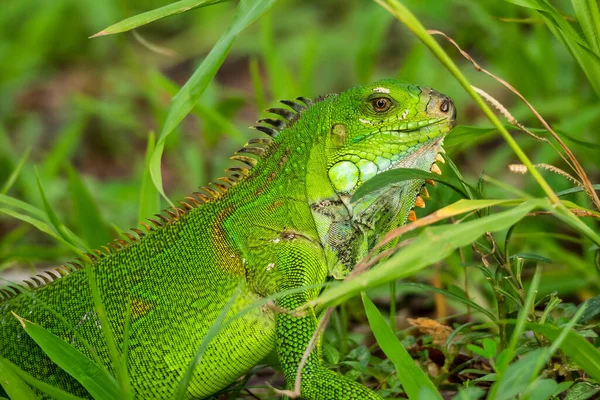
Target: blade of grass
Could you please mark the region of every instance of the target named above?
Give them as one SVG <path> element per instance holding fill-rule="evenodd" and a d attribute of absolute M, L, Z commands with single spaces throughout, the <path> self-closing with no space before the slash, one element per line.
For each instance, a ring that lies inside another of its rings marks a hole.
<path fill-rule="evenodd" d="M 264 84 L 260 72 L 259 60 L 255 57 L 251 57 L 249 61 L 249 65 L 250 77 L 252 84 L 254 92 L 256 106 L 258 110 L 264 110 L 266 107 L 266 103 L 264 89 Z"/>
<path fill-rule="evenodd" d="M 150 171 L 153 183 L 161 195 L 172 204 L 164 192 L 160 167 L 166 139 L 174 129 L 192 109 L 220 67 L 239 33 L 265 12 L 274 4 L 275 0 L 240 0 L 232 22 L 230 26 L 186 83 L 172 99 L 168 114 L 150 162 Z"/>
<path fill-rule="evenodd" d="M 79 143 L 88 119 L 86 112 L 81 112 L 76 118 L 59 133 L 57 139 L 55 139 L 54 144 L 46 157 L 40 169 L 42 176 L 46 179 L 51 179 L 55 178 L 61 166 L 67 162 L 76 150 Z"/>
<path fill-rule="evenodd" d="M 65 245 L 78 254 L 82 255 L 81 251 L 78 247 L 67 241 L 46 223 L 40 220 L 30 216 L 8 209 L 4 208 L 0 208 L 0 212 L 27 223 L 33 226 L 42 232 L 47 234 L 54 239 L 61 243 Z"/>
<path fill-rule="evenodd" d="M 500 133 L 509 146 L 525 166 L 530 174 L 546 194 L 554 206 L 555 213 L 566 220 L 579 231 L 586 235 L 596 244 L 600 246 L 600 237 L 568 210 L 560 201 L 552 189 L 532 163 L 522 149 L 486 103 L 483 98 L 476 93 L 466 78 L 448 55 L 427 31 L 416 17 L 411 13 L 409 9 L 397 0 L 373 0 L 385 8 L 404 24 L 426 45 L 450 72 L 472 98 Z"/>
<path fill-rule="evenodd" d="M 13 369 L 7 360 L 0 358 L 0 384 L 4 390 L 10 397 L 13 400 L 20 400 L 39 399 L 33 391 Z"/>
<path fill-rule="evenodd" d="M 125 32 L 147 24 L 166 17 L 186 12 L 196 8 L 208 6 L 225 2 L 230 0 L 181 0 L 159 8 L 136 15 L 121 21 L 106 28 L 90 37 L 91 38 L 113 34 Z"/>
<path fill-rule="evenodd" d="M 46 218 L 46 214 L 42 210 L 25 202 L 4 194 L 0 194 L 0 203 L 5 205 L 28 213 L 32 215 L 41 220 Z"/>
<path fill-rule="evenodd" d="M 20 317 L 14 313 L 11 314 L 19 321 L 25 331 L 42 349 L 51 360 L 68 373 L 86 388 L 90 395 L 98 399 L 119 399 L 119 389 L 116 380 L 104 369 L 100 367 L 65 341 L 39 325 L 31 322 Z"/>
<path fill-rule="evenodd" d="M 102 217 L 100 210 L 95 200 L 83 182 L 76 170 L 67 164 L 68 179 L 68 183 L 71 200 L 72 210 L 71 214 L 74 218 L 81 236 L 89 246 L 95 248 L 107 243 L 113 238 L 108 226 Z"/>
<path fill-rule="evenodd" d="M 572 0 L 572 4 L 585 36 L 590 47 L 595 53 L 600 54 L 600 13 L 597 1 L 595 0 Z"/>
<path fill-rule="evenodd" d="M 461 196 L 465 198 L 469 198 L 468 194 L 454 184 L 450 183 L 448 179 L 442 176 L 419 169 L 405 168 L 397 168 L 379 174 L 360 185 L 352 197 L 352 202 L 365 196 L 370 193 L 394 183 L 407 180 L 420 179 L 422 180 L 429 179 L 442 183 L 455 191 Z"/>
<path fill-rule="evenodd" d="M 89 286 L 91 291 L 95 309 L 101 329 L 108 351 L 116 378 L 116 384 L 120 399 L 127 400 L 132 399 L 133 393 L 130 388 L 128 372 L 121 360 L 114 333 L 111 328 L 103 301 L 98 287 L 94 269 L 88 267 L 83 269 L 87 275 Z M 113 379 L 115 377 L 109 376 Z"/>
<path fill-rule="evenodd" d="M 88 248 L 81 239 L 75 235 L 61 222 L 47 198 L 39 175 L 36 169 L 37 182 L 40 195 L 46 214 L 46 218 L 54 228 L 56 233 L 66 242 L 74 247 L 79 248 Z"/>
<path fill-rule="evenodd" d="M 573 360 L 592 377 L 596 380 L 600 380 L 600 352 L 590 343 L 583 337 L 576 332 L 569 329 L 566 333 L 566 337 L 560 341 L 558 347 L 568 356 Z M 555 342 L 565 330 L 548 324 L 527 323 L 525 327 L 545 336 L 552 341 Z"/>
<path fill-rule="evenodd" d="M 240 282 L 237 287 L 234 293 L 221 311 L 204 337 L 194 357 L 189 364 L 180 382 L 174 399 L 182 399 L 186 397 L 185 395 L 193 373 L 196 367 L 201 360 L 209 344 L 225 326 L 223 325 L 223 321 L 233 305 L 240 295 L 243 282 Z"/>
<path fill-rule="evenodd" d="M 138 217 L 138 221 L 142 221 L 146 218 L 160 211 L 160 197 L 153 184 L 150 174 L 150 159 L 155 147 L 156 139 L 154 132 L 149 132 L 145 160 L 145 166 L 142 178 L 142 182 L 140 192 L 139 208 Z"/>
<path fill-rule="evenodd" d="M 533 177 L 553 203 L 558 204 L 559 200 L 552 189 L 535 168 L 527 156 L 487 104 L 475 91 L 466 78 L 448 55 L 427 31 L 416 17 L 411 13 L 409 9 L 397 0 L 374 0 L 379 4 L 390 12 L 401 22 L 405 25 L 427 46 L 474 100 L 480 108 L 500 133 L 504 139 L 528 170 Z"/>
<path fill-rule="evenodd" d="M 575 187 L 568 189 L 566 189 L 562 191 L 555 193 L 560 197 L 568 194 L 575 193 L 584 191 L 586 190 L 582 187 L 577 186 L 579 187 Z M 600 184 L 594 184 L 592 186 L 594 190 L 600 190 Z"/>
<path fill-rule="evenodd" d="M 35 378 L 31 375 L 16 366 L 6 359 L 0 358 L 0 370 L 6 368 L 6 370 L 12 370 L 12 373 L 22 379 L 27 384 L 48 395 L 57 400 L 81 400 L 81 398 L 65 391 L 40 380 Z M 5 380 L 2 371 L 0 371 L 0 381 Z M 24 399 L 34 399 L 38 397 L 27 397 Z M 19 398 L 11 396 L 15 400 Z"/>
<path fill-rule="evenodd" d="M 492 387 L 489 395 L 493 399 L 496 393 L 499 388 L 511 360 L 515 357 L 518 341 L 523 332 L 524 332 L 528 317 L 533 308 L 541 276 L 541 270 L 538 266 L 531 282 L 524 305 L 520 312 L 507 348 L 503 350 L 503 357 L 498 357 L 496 367 L 497 379 L 496 383 Z"/>
<path fill-rule="evenodd" d="M 13 185 L 17 179 L 23 167 L 29 156 L 31 149 L 30 145 L 23 154 L 7 180 L 0 191 L 1 194 L 6 194 L 10 189 Z"/>
<path fill-rule="evenodd" d="M 374 335 L 380 348 L 393 363 L 404 390 L 410 400 L 418 400 L 422 388 L 428 388 L 431 394 L 428 398 L 437 399 L 442 399 L 442 397 L 427 375 L 417 366 L 415 362 L 391 329 L 386 323 L 385 320 L 377 308 L 363 291 L 361 295 L 366 315 Z"/>
<path fill-rule="evenodd" d="M 279 50 L 273 27 L 273 18 L 272 13 L 268 13 L 260 20 L 260 36 L 261 52 L 271 94 L 271 100 L 292 98 L 291 97 L 298 92 L 296 81 L 293 76 L 287 65 L 283 60 Z"/>
<path fill-rule="evenodd" d="M 546 0 L 504 0 L 511 3 L 536 10 L 544 21 L 547 27 L 563 44 L 570 52 L 577 61 L 597 94 L 600 95 L 600 54 L 591 49 L 586 42 L 575 30 L 559 11 L 558 11 Z"/>
<path fill-rule="evenodd" d="M 506 229 L 524 217 L 534 208 L 539 205 L 540 200 L 525 202 L 509 210 L 497 213 L 489 216 L 458 224 L 428 227 L 411 243 L 403 248 L 403 250 L 382 263 L 378 267 L 334 285 L 315 300 L 307 303 L 303 308 L 317 305 L 320 310 L 324 305 L 333 306 L 369 288 L 378 286 L 388 282 L 408 276 L 446 257 L 458 248 L 470 244 L 486 232 L 496 231 Z"/>

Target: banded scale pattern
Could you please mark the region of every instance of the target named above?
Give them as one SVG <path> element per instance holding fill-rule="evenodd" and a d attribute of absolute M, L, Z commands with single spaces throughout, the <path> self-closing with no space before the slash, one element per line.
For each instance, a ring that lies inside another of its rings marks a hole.
<path fill-rule="evenodd" d="M 92 265 L 72 264 L 0 291 L 0 354 L 39 379 L 85 397 L 85 390 L 75 380 L 57 368 L 23 331 L 11 312 L 46 327 L 91 357 L 95 354 L 110 370 L 111 366 L 89 285 L 90 277 L 95 282 L 119 350 L 123 352 L 123 332 L 128 308 L 132 308 L 127 364 L 132 388 L 138 398 L 171 398 L 186 369 L 207 333 L 233 296 L 234 300 L 226 315 L 227 319 L 264 297 L 296 288 L 296 292 L 278 297 L 274 307 L 256 307 L 218 332 L 194 371 L 186 397 L 204 398 L 225 388 L 275 349 L 289 388 L 293 388 L 298 366 L 318 323 L 314 310 L 298 316 L 290 311 L 317 297 L 327 277 L 343 278 L 385 232 L 413 218 L 413 207 L 422 205 L 423 182 L 418 180 L 395 183 L 359 199 L 351 199 L 359 184 L 388 169 L 408 166 L 433 171 L 444 136 L 454 125 L 455 111 L 449 98 L 430 89 L 391 80 L 384 80 L 312 101 L 304 98 L 282 102 L 291 109 L 269 109 L 277 118 L 262 119 L 256 128 L 271 137 L 254 139 L 231 158 L 242 164 L 228 169 L 228 174 L 180 201 L 181 208 L 169 209 L 132 232 L 88 256 Z M 312 351 L 302 372 L 300 391 L 305 400 L 336 399 L 381 399 L 376 393 L 323 367 L 320 347 Z"/>

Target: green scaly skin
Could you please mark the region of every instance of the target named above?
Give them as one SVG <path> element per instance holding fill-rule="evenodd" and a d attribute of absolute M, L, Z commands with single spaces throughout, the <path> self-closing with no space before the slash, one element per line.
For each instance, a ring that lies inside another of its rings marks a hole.
<path fill-rule="evenodd" d="M 350 197 L 361 183 L 384 170 L 401 166 L 429 170 L 440 150 L 443 137 L 454 125 L 455 108 L 449 98 L 430 89 L 391 80 L 384 80 L 321 98 L 289 118 L 272 140 L 255 141 L 246 147 L 261 147 L 265 150 L 251 150 L 246 162 L 255 166 L 234 170 L 231 187 L 222 194 L 213 193 L 213 199 L 168 219 L 141 238 L 94 261 L 91 266 L 80 269 L 62 266 L 62 277 L 32 290 L 8 289 L 17 292 L 0 303 L 0 355 L 40 379 L 81 396 L 85 391 L 76 381 L 56 367 L 24 332 L 11 312 L 47 328 L 90 356 L 81 339 L 87 341 L 110 370 L 110 360 L 92 299 L 87 273 L 93 273 L 116 343 L 122 351 L 124 320 L 131 304 L 128 368 L 132 386 L 137 398 L 171 398 L 201 341 L 230 299 L 239 291 L 227 318 L 261 298 L 286 290 L 324 283 L 328 276 L 343 278 L 385 232 L 406 222 L 424 182 L 416 180 L 394 184 L 353 202 Z M 275 307 L 259 307 L 228 325 L 211 341 L 191 379 L 186 397 L 203 398 L 227 387 L 276 348 L 288 388 L 293 388 L 298 366 L 318 322 L 313 310 L 300 316 L 281 311 L 294 309 L 317 297 L 321 290 L 315 287 L 278 298 Z M 312 352 L 302 372 L 301 394 L 304 399 L 381 399 L 373 391 L 324 368 L 319 347 Z"/>

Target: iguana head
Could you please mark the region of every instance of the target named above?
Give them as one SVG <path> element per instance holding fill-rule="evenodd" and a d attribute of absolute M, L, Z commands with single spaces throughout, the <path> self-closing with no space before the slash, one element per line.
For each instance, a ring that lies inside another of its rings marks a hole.
<path fill-rule="evenodd" d="M 432 89 L 389 79 L 350 89 L 337 95 L 331 102 L 324 151 L 327 160 L 326 171 L 331 189 L 307 188 L 322 193 L 331 193 L 312 203 L 313 214 L 322 240 L 333 256 L 332 275 L 343 277 L 366 253 L 374 244 L 380 236 L 414 216 L 413 207 L 425 205 L 420 195 L 424 180 L 410 180 L 391 183 L 359 198 L 353 198 L 353 194 L 366 181 L 386 171 L 397 168 L 409 168 L 438 171 L 435 161 L 439 159 L 443 138 L 454 127 L 456 114 L 454 104 L 450 98 Z"/>
<path fill-rule="evenodd" d="M 333 186 L 338 193 L 351 194 L 365 181 L 384 171 L 399 167 L 429 170 L 440 149 L 444 135 L 450 131 L 454 125 L 456 111 L 450 98 L 431 89 L 390 79 L 385 79 L 369 85 L 356 87 L 339 94 L 332 108 L 330 119 L 331 130 L 327 141 L 328 175 Z"/>

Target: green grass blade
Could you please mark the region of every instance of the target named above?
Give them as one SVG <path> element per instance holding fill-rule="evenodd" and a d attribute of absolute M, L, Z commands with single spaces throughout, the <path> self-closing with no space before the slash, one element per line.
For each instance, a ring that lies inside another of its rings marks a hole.
<path fill-rule="evenodd" d="M 75 235 L 61 222 L 47 198 L 40 178 L 36 170 L 37 182 L 39 191 L 46 214 L 46 218 L 54 228 L 56 233 L 63 239 L 63 241 L 68 243 L 72 246 L 78 248 L 88 248 L 81 239 Z"/>
<path fill-rule="evenodd" d="M 4 208 L 0 208 L 0 213 L 8 215 L 16 219 L 18 219 L 29 224 L 33 226 L 42 232 L 47 234 L 54 239 L 70 248 L 70 249 L 79 254 L 81 251 L 78 247 L 67 241 L 60 235 L 56 233 L 52 227 L 46 223 L 40 220 L 35 218 L 13 210 Z"/>
<path fill-rule="evenodd" d="M 32 215 L 41 220 L 45 218 L 46 214 L 40 209 L 25 202 L 4 194 L 0 194 L 0 203 L 5 205 L 28 213 Z"/>
<path fill-rule="evenodd" d="M 144 171 L 142 177 L 142 182 L 140 192 L 139 208 L 138 217 L 138 221 L 142 221 L 146 218 L 160 212 L 160 197 L 153 184 L 150 174 L 150 159 L 155 147 L 156 139 L 154 132 L 149 132 L 148 137 L 148 141 L 146 150 L 145 165 Z"/>
<path fill-rule="evenodd" d="M 208 6 L 225 2 L 230 0 L 181 0 L 162 7 L 133 16 L 110 26 L 90 37 L 96 37 L 119 33 L 125 32 L 147 24 L 166 17 L 186 12 L 196 8 Z"/>
<path fill-rule="evenodd" d="M 84 268 L 86 274 L 93 300 L 96 313 L 101 327 L 102 335 L 106 344 L 111 361 L 114 373 L 116 377 L 116 383 L 119 394 L 119 398 L 123 400 L 130 400 L 133 396 L 130 386 L 128 372 L 121 360 L 120 354 L 114 333 L 111 328 L 105 306 L 102 300 L 99 288 L 96 279 L 94 270 L 91 268 Z"/>
<path fill-rule="evenodd" d="M 589 47 L 598 54 L 600 54 L 600 13 L 597 0 L 572 0 L 572 4 L 583 31 L 583 32 L 586 37 Z"/>
<path fill-rule="evenodd" d="M 536 10 L 542 17 L 547 27 L 563 44 L 568 49 L 579 64 L 597 94 L 600 95 L 600 53 L 594 51 L 566 20 L 562 14 L 558 11 L 546 0 L 505 0 L 505 1 L 518 5 Z M 586 23 L 590 24 L 589 28 L 597 31 L 598 27 L 593 27 L 593 18 L 590 14 L 585 22 L 580 21 L 586 34 Z M 579 7 L 578 18 L 580 12 L 585 12 L 587 6 L 576 6 L 574 2 L 577 11 Z M 596 14 L 598 12 L 596 4 Z"/>
<path fill-rule="evenodd" d="M 541 269 L 537 268 L 528 291 L 525 303 L 521 309 L 507 348 L 503 350 L 503 356 L 498 358 L 496 368 L 497 380 L 490 390 L 490 398 L 494 398 L 496 394 L 506 383 L 505 379 L 515 379 L 511 373 L 516 367 L 514 366 L 510 367 L 509 364 L 515 356 L 519 338 L 523 334 L 528 317 L 533 309 L 541 276 Z M 520 360 L 519 365 L 527 362 L 523 360 Z M 531 370 L 532 366 L 527 370 Z"/>
<path fill-rule="evenodd" d="M 571 188 L 555 193 L 560 197 L 569 194 L 585 191 L 586 190 L 582 187 L 579 186 Z M 600 190 L 600 184 L 593 184 L 592 186 L 594 190 Z"/>
<path fill-rule="evenodd" d="M 0 369 L 6 368 L 8 369 L 12 369 L 12 372 L 20 378 L 27 384 L 48 395 L 55 400 L 80 400 L 81 398 L 65 391 L 40 380 L 27 373 L 16 366 L 6 359 L 0 358 Z M 0 373 L 0 381 L 4 379 L 1 371 Z M 35 397 L 26 397 L 26 399 L 33 398 L 37 398 Z M 12 398 L 16 400 L 16 397 Z"/>
<path fill-rule="evenodd" d="M 446 257 L 459 247 L 469 245 L 479 237 L 487 232 L 491 232 L 506 229 L 523 218 L 533 209 L 539 205 L 539 201 L 527 201 L 509 210 L 471 221 L 453 225 L 445 225 L 426 228 L 412 243 L 378 266 L 352 279 L 347 280 L 328 289 L 317 299 L 307 304 L 314 306 L 335 305 L 369 288 L 379 286 L 385 283 L 411 275 Z"/>
<path fill-rule="evenodd" d="M 566 333 L 566 337 L 560 343 L 559 348 L 568 356 L 573 360 L 593 378 L 600 381 L 600 351 L 597 349 L 583 337 L 574 331 L 570 330 Z M 552 341 L 557 341 L 564 329 L 547 324 L 527 323 L 525 327 L 545 336 Z"/>
<path fill-rule="evenodd" d="M 0 358 L 0 384 L 4 390 L 10 397 L 13 400 L 23 400 L 36 399 L 38 398 L 33 391 L 14 370 L 9 362 L 3 358 Z"/>
<path fill-rule="evenodd" d="M 72 214 L 81 236 L 87 243 L 91 247 L 95 248 L 107 243 L 113 238 L 108 226 L 102 217 L 98 206 L 95 200 L 83 182 L 80 176 L 74 168 L 67 166 L 68 176 L 68 181 L 72 207 Z"/>
<path fill-rule="evenodd" d="M 398 376 L 407 395 L 410 400 L 418 400 L 422 388 L 429 389 L 430 394 L 429 398 L 436 399 L 443 399 L 427 375 L 417 366 L 415 362 L 391 329 L 386 323 L 384 318 L 377 308 L 364 292 L 361 295 L 367 317 L 374 335 L 381 349 L 392 362 L 394 365 Z"/>
<path fill-rule="evenodd" d="M 475 91 L 469 82 L 449 56 L 433 38 L 417 18 L 399 0 L 373 0 L 384 7 L 411 30 L 431 51 L 449 71 L 472 98 L 478 106 L 497 129 L 508 145 L 526 167 L 530 175 L 544 191 L 555 207 L 554 212 L 578 231 L 583 233 L 600 246 L 600 236 L 591 231 L 586 225 L 562 205 L 553 190 L 533 164 L 527 155 L 503 125 L 491 109 Z M 598 81 L 598 93 L 600 93 L 600 71 L 595 76 Z M 529 0 L 518 0 L 520 2 L 526 2 Z M 515 2 L 516 0 L 505 0 Z M 539 2 L 543 0 L 535 0 Z"/>
<path fill-rule="evenodd" d="M 254 93 L 255 103 L 258 110 L 264 110 L 266 107 L 266 103 L 264 89 L 264 84 L 262 78 L 260 74 L 260 68 L 258 59 L 256 57 L 252 57 L 249 61 L 249 67 L 250 77 L 252 84 Z"/>
<path fill-rule="evenodd" d="M 460 188 L 449 182 L 449 180 L 442 176 L 433 173 L 418 169 L 404 168 L 398 168 L 378 174 L 365 182 L 356 190 L 352 197 L 352 202 L 365 196 L 382 188 L 387 187 L 391 184 L 406 180 L 421 179 L 421 180 L 430 179 L 442 183 L 455 191 L 464 198 L 469 198 L 469 195 Z"/>
<path fill-rule="evenodd" d="M 190 381 L 193 373 L 196 367 L 201 360 L 209 344 L 218 334 L 221 330 L 225 327 L 223 323 L 228 313 L 231 309 L 233 305 L 240 295 L 243 282 L 240 282 L 237 287 L 236 290 L 227 303 L 223 308 L 206 334 L 203 339 L 194 357 L 189 364 L 178 386 L 174 399 L 184 399 Z M 237 317 L 240 313 L 239 311 L 233 318 Z"/>
<path fill-rule="evenodd" d="M 21 157 L 5 183 L 0 191 L 1 194 L 6 194 L 10 189 L 13 185 L 17 179 L 23 167 L 29 156 L 32 147 L 28 147 Z"/>
<path fill-rule="evenodd" d="M 385 8 L 404 24 L 424 43 L 449 71 L 473 99 L 486 116 L 498 130 L 504 139 L 517 156 L 526 167 L 528 171 L 555 205 L 560 202 L 556 196 L 553 190 L 533 165 L 531 161 L 515 140 L 506 129 L 495 114 L 482 98 L 475 91 L 469 82 L 449 56 L 433 38 L 421 23 L 410 11 L 407 7 L 397 0 L 375 0 L 375 2 L 381 5 Z"/>
<path fill-rule="evenodd" d="M 154 184 L 161 195 L 168 200 L 163 188 L 161 172 L 161 160 L 167 138 L 175 128 L 192 109 L 216 74 L 229 51 L 237 35 L 272 6 L 276 0 L 241 0 L 237 8 L 232 23 L 190 78 L 173 98 L 162 130 L 150 162 L 150 172 Z"/>
<path fill-rule="evenodd" d="M 105 369 L 100 367 L 62 339 L 52 333 L 39 325 L 26 320 L 12 313 L 19 320 L 25 331 L 41 348 L 52 361 L 74 378 L 96 399 L 119 399 L 119 389 L 116 380 Z"/>
<path fill-rule="evenodd" d="M 48 154 L 45 158 L 41 168 L 42 175 L 47 179 L 50 178 L 55 178 L 61 166 L 69 160 L 79 144 L 86 125 L 87 119 L 85 116 L 81 115 L 75 118 L 75 120 L 68 125 L 59 133 L 54 145 Z"/>
<path fill-rule="evenodd" d="M 271 94 L 271 100 L 287 99 L 293 97 L 298 91 L 295 79 L 289 70 L 280 53 L 273 27 L 273 17 L 272 13 L 268 13 L 260 22 L 260 35 L 261 51 Z"/>

